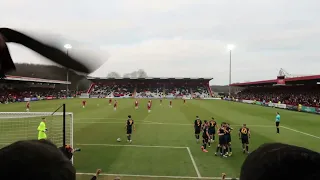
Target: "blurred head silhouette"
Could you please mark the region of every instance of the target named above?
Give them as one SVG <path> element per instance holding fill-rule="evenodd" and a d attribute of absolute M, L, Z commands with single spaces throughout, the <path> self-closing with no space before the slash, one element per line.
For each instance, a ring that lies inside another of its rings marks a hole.
<path fill-rule="evenodd" d="M 46 140 L 29 140 L 27 141 L 19 141 L 0 149 L 0 179 L 9 179 L 24 180 L 28 179 L 39 180 L 75 180 L 76 172 L 72 164 L 61 152 L 55 145 L 50 142 Z"/>
<path fill-rule="evenodd" d="M 261 146 L 250 154 L 246 159 L 241 167 L 241 171 L 240 180 L 284 180 L 288 179 L 293 180 L 320 180 L 320 153 L 304 148 L 291 145 L 284 144 L 278 143 L 271 143 L 269 144 L 265 144 Z"/>

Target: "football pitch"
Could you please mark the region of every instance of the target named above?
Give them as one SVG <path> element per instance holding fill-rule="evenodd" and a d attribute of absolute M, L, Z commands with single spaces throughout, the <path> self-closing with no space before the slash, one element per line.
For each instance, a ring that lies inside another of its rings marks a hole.
<path fill-rule="evenodd" d="M 137 111 L 134 107 L 134 99 L 118 99 L 118 108 L 115 112 L 112 105 L 110 106 L 107 99 L 86 99 L 87 107 L 82 109 L 82 99 L 69 99 L 67 100 L 59 100 L 31 102 L 31 112 L 53 112 L 61 103 L 66 103 L 68 112 L 74 112 L 74 147 L 81 148 L 81 152 L 75 153 L 74 162 L 78 173 L 77 179 L 84 180 L 94 173 L 97 168 L 101 168 L 103 172 L 101 179 L 112 179 L 119 176 L 123 179 L 214 179 L 220 179 L 221 173 L 226 173 L 228 177 L 239 177 L 240 167 L 246 156 L 242 152 L 241 143 L 238 137 L 238 131 L 242 124 L 246 123 L 251 132 L 251 136 L 249 150 L 252 151 L 264 143 L 273 142 L 281 142 L 305 147 L 320 152 L 320 116 L 316 115 L 258 106 L 218 100 L 188 100 L 184 105 L 182 100 L 173 100 L 173 108 L 169 108 L 169 100 L 164 100 L 161 106 L 159 100 L 154 99 L 152 103 L 152 113 L 147 113 L 147 99 L 141 99 L 139 103 L 140 107 Z M 213 143 L 206 154 L 200 150 L 201 144 L 197 144 L 194 136 L 193 123 L 197 114 L 203 120 L 210 120 L 213 116 L 218 123 L 227 122 L 234 128 L 232 135 L 233 156 L 226 158 L 213 156 L 216 149 L 217 142 Z M 132 136 L 132 144 L 126 143 L 125 124 L 128 114 L 135 120 L 136 130 Z M 25 103 L 16 103 L 5 105 L 0 105 L 1 112 L 10 112 L 25 111 Z M 276 130 L 274 122 L 277 110 L 281 115 L 281 121 L 280 134 L 276 134 Z M 117 142 L 116 138 L 121 138 L 122 142 Z"/>

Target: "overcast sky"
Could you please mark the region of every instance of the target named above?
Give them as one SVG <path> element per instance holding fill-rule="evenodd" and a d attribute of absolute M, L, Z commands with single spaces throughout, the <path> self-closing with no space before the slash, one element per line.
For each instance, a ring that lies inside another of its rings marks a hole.
<path fill-rule="evenodd" d="M 49 0 L 0 0 L 0 26 L 37 31 L 43 30 L 89 45 L 97 50 L 100 58 L 108 60 L 102 67 L 91 75 L 104 77 L 108 72 L 115 71 L 122 74 L 141 69 L 145 70 L 151 77 L 211 77 L 215 79 L 210 84 L 228 84 L 229 54 L 226 47 L 231 43 L 235 45 L 232 55 L 232 82 L 240 82 L 275 78 L 281 68 L 294 75 L 320 74 L 320 57 L 319 53 L 320 29 L 320 0 L 171 0 Z M 47 63 L 47 61 L 28 50 L 16 45 L 9 45 L 15 62 Z"/>

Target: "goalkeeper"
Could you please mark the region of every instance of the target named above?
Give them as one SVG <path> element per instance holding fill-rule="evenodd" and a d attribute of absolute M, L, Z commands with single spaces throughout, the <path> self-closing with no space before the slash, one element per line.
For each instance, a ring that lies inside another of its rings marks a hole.
<path fill-rule="evenodd" d="M 42 120 L 39 125 L 37 129 L 38 131 L 38 140 L 44 139 L 48 139 L 47 138 L 46 132 L 47 130 L 45 122 L 46 124 L 46 118 L 42 118 Z"/>

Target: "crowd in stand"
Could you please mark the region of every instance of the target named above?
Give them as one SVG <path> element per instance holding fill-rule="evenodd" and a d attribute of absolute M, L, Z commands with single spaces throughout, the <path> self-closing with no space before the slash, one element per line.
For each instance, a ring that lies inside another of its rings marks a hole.
<path fill-rule="evenodd" d="M 139 85 L 136 90 L 136 92 L 135 97 L 140 98 L 159 98 L 164 97 L 164 91 L 162 87 L 152 87 L 143 85 Z"/>
<path fill-rule="evenodd" d="M 199 98 L 202 97 L 209 97 L 209 93 L 207 88 L 203 86 L 195 86 L 197 87 L 192 87 L 191 91 L 193 92 L 195 96 Z"/>
<path fill-rule="evenodd" d="M 95 85 L 90 93 L 91 95 L 99 97 L 131 97 L 134 90 L 134 88 L 133 86 L 129 84 L 125 85 L 112 85 L 99 84 Z"/>
<path fill-rule="evenodd" d="M 175 85 L 166 86 L 164 85 L 145 85 L 143 84 L 134 86 L 129 84 L 125 85 L 110 85 L 96 84 L 90 93 L 92 96 L 103 97 L 130 97 L 134 95 L 138 98 L 161 98 L 163 97 L 180 98 L 184 97 L 189 98 L 193 97 L 198 98 L 210 97 L 210 95 L 207 87 L 203 86 L 189 86 L 181 85 L 183 86 Z"/>
<path fill-rule="evenodd" d="M 275 103 L 281 102 L 281 103 L 293 105 L 298 105 L 300 104 L 304 106 L 315 107 L 319 107 L 320 105 L 320 87 L 318 86 L 278 86 L 276 87 L 263 87 L 249 88 L 237 93 L 236 98 L 239 99 L 254 100 L 259 101 L 263 101 L 267 102 L 271 101 Z"/>
<path fill-rule="evenodd" d="M 13 86 L 9 84 L 0 84 L 0 103 L 8 103 L 24 101 L 25 98 L 37 98 L 39 99 L 49 97 L 53 97 L 58 99 L 66 96 L 66 92 L 54 88 L 50 88 L 46 87 L 47 88 L 40 87 L 20 86 Z M 72 91 L 69 91 L 69 96 L 74 96 L 76 92 Z"/>

